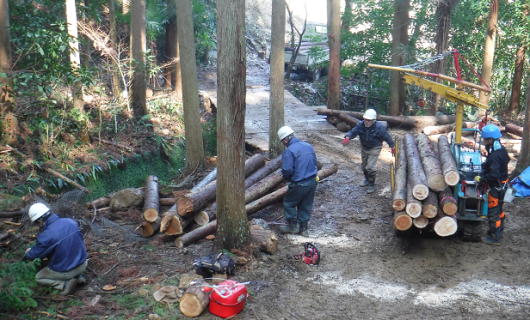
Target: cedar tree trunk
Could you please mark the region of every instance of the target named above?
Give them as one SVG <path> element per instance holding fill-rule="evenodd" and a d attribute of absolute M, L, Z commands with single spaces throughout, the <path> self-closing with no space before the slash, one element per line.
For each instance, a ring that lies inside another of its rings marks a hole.
<path fill-rule="evenodd" d="M 482 79 L 487 85 L 491 85 L 491 81 L 493 65 L 495 46 L 495 40 L 497 28 L 497 23 L 499 10 L 499 6 L 500 0 L 491 0 L 489 18 L 487 28 L 487 32 L 485 44 L 484 58 L 482 72 Z M 480 90 L 479 102 L 485 105 L 488 105 L 489 98 L 489 94 Z M 480 108 L 480 113 L 484 115 L 484 110 Z"/>
<path fill-rule="evenodd" d="M 131 77 L 131 81 L 129 89 L 130 101 L 129 101 L 131 109 L 135 111 L 135 116 L 140 117 L 148 114 L 146 98 L 146 80 L 145 69 L 146 37 L 146 0 L 130 0 L 131 20 L 131 37 L 130 41 L 131 53 L 130 69 Z"/>
<path fill-rule="evenodd" d="M 269 153 L 271 157 L 275 157 L 281 154 L 284 148 L 277 135 L 278 130 L 284 125 L 284 67 L 285 63 L 284 59 L 285 55 L 285 4 L 284 0 L 273 0 L 272 5 L 272 19 L 270 65 L 270 93 L 269 122 Z"/>
<path fill-rule="evenodd" d="M 12 86 L 11 56 L 9 30 L 9 13 L 8 0 L 0 0 L 0 73 L 6 74 L 6 78 L 0 77 L 0 124 L 1 128 L 0 133 L 0 142 L 7 144 L 12 144 L 17 141 L 18 129 L 18 123 L 17 119 L 14 115 L 15 103 L 15 95 Z"/>
<path fill-rule="evenodd" d="M 329 60 L 328 89 L 328 101 L 327 105 L 328 109 L 340 110 L 340 31 L 341 33 L 340 24 L 341 21 L 340 16 L 340 0 L 327 0 L 328 20 L 328 26 Z"/>
<path fill-rule="evenodd" d="M 70 37 L 70 59 L 71 67 L 74 73 L 79 69 L 80 65 L 80 59 L 78 38 L 77 19 L 76 8 L 76 4 L 75 0 L 66 0 L 66 18 L 68 27 L 68 33 Z M 72 92 L 74 107 L 79 109 L 82 114 L 84 112 L 83 91 L 82 86 L 80 82 L 75 82 L 72 87 Z"/>

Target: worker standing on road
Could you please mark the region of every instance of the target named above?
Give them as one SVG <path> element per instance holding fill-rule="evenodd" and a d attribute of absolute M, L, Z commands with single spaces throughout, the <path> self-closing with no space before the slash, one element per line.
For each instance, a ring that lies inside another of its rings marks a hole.
<path fill-rule="evenodd" d="M 356 138 L 354 137 L 359 136 L 361 145 L 362 168 L 365 179 L 361 184 L 362 187 L 368 186 L 367 194 L 375 191 L 376 164 L 382 148 L 382 142 L 385 140 L 391 149 L 393 155 L 395 152 L 395 143 L 384 125 L 376 121 L 377 115 L 376 111 L 373 109 L 368 109 L 363 116 L 364 120 L 360 122 L 351 130 L 346 134 L 343 143 L 344 147 L 348 144 L 350 140 Z"/>
<path fill-rule="evenodd" d="M 294 132 L 289 126 L 284 126 L 278 130 L 278 136 L 286 148 L 282 155 L 282 161 L 281 172 L 284 179 L 288 181 L 288 191 L 284 198 L 284 205 L 285 219 L 289 225 L 280 227 L 280 231 L 284 233 L 298 233 L 303 236 L 308 236 L 308 222 L 310 218 L 317 182 L 317 161 L 315 151 L 312 145 L 306 142 L 301 141 L 294 136 Z"/>
<path fill-rule="evenodd" d="M 506 149 L 501 144 L 499 140 L 501 136 L 500 129 L 496 126 L 491 124 L 483 127 L 482 132 L 482 142 L 486 147 L 488 154 L 486 160 L 482 165 L 482 172 L 480 176 L 476 176 L 474 181 L 487 184 L 489 189 L 488 196 L 488 218 L 489 228 L 488 235 L 481 239 L 485 243 L 499 245 L 503 234 L 504 226 L 505 214 L 502 207 L 505 190 L 505 185 L 508 181 L 508 164 L 510 159 Z"/>
<path fill-rule="evenodd" d="M 34 203 L 29 210 L 29 217 L 32 222 L 38 221 L 45 229 L 38 235 L 36 245 L 26 250 L 24 260 L 33 260 L 37 258 L 41 259 L 48 258 L 50 261 L 49 266 L 42 269 L 36 274 L 37 284 L 44 286 L 53 287 L 54 289 L 61 290 L 60 295 L 67 295 L 73 292 L 78 282 L 85 283 L 86 281 L 82 274 L 87 269 L 87 257 L 88 257 L 82 235 L 77 222 L 68 218 L 60 218 L 56 214 L 52 214 L 49 208 L 45 205 L 41 203 Z"/>

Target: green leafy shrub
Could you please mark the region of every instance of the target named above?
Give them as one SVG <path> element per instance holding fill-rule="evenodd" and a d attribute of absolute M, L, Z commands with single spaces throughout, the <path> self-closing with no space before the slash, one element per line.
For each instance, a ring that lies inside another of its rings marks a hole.
<path fill-rule="evenodd" d="M 13 263 L 0 264 L 0 302 L 0 309 L 7 311 L 20 311 L 30 307 L 32 308 L 37 307 L 37 302 L 32 298 L 33 292 L 33 288 L 37 286 L 35 276 L 39 262 L 38 260 L 30 263 L 20 261 Z"/>

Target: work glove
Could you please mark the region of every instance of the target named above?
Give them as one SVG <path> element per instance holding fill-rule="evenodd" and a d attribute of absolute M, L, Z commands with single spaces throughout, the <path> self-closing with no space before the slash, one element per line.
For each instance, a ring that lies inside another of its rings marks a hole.
<path fill-rule="evenodd" d="M 317 184 L 320 180 L 317 174 L 316 179 Z"/>
<path fill-rule="evenodd" d="M 396 153 L 395 147 L 393 148 L 391 148 L 391 152 L 394 157 L 395 157 Z"/>
<path fill-rule="evenodd" d="M 480 176 L 476 176 L 474 179 L 475 182 L 480 183 L 481 181 L 481 177 Z"/>
<path fill-rule="evenodd" d="M 350 139 L 350 138 L 346 136 L 343 141 L 342 143 L 344 147 L 345 146 L 349 143 Z"/>

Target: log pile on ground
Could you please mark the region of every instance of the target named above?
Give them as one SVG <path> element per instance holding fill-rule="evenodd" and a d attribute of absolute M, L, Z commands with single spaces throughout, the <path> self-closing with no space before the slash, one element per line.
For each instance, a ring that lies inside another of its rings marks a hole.
<path fill-rule="evenodd" d="M 437 235 L 445 237 L 456 233 L 457 229 L 455 214 L 458 208 L 450 188 L 459 182 L 460 177 L 446 137 L 440 135 L 438 143 L 434 145 L 423 132 L 416 137 L 409 133 L 402 139 L 397 139 L 397 145 L 398 149 L 394 177 L 392 207 L 394 211 L 394 226 L 397 231 L 405 231 L 414 228 L 421 230 L 433 230 Z"/>

